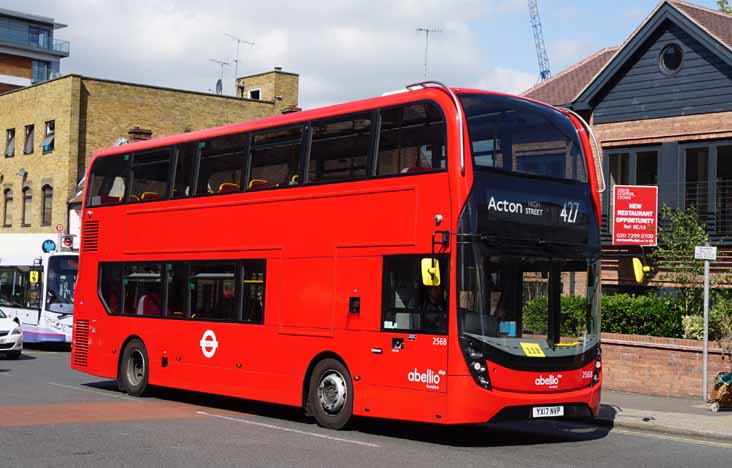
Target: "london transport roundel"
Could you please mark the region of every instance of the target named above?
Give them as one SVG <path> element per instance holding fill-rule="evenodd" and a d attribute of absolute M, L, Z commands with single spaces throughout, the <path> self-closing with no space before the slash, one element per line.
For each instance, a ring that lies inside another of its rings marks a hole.
<path fill-rule="evenodd" d="M 219 344 L 213 331 L 209 329 L 204 332 L 199 344 L 201 348 L 203 355 L 207 358 L 212 358 L 215 354 Z"/>

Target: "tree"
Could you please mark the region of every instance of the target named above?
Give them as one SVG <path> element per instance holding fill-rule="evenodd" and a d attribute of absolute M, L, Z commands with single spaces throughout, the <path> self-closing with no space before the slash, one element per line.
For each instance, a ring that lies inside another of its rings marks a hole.
<path fill-rule="evenodd" d="M 732 12 L 732 8 L 729 4 L 728 0 L 717 0 L 717 3 L 720 11 L 724 13 L 731 14 Z"/>
<path fill-rule="evenodd" d="M 703 262 L 694 259 L 695 246 L 704 245 L 709 239 L 704 226 L 699 223 L 695 206 L 685 210 L 674 210 L 664 205 L 661 211 L 661 223 L 659 223 L 658 246 L 649 256 L 654 268 L 656 279 L 672 284 L 676 289 L 676 304 L 682 316 L 697 315 L 702 312 L 703 304 L 703 290 L 702 286 Z"/>

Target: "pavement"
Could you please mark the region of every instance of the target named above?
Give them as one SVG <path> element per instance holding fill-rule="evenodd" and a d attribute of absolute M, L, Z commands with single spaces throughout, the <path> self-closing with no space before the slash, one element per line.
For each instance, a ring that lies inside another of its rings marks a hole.
<path fill-rule="evenodd" d="M 722 409 L 717 413 L 713 413 L 707 404 L 700 399 L 692 399 L 652 396 L 613 391 L 603 389 L 602 403 L 599 417 L 595 421 L 598 425 L 681 435 L 701 437 L 732 441 L 732 411 Z"/>

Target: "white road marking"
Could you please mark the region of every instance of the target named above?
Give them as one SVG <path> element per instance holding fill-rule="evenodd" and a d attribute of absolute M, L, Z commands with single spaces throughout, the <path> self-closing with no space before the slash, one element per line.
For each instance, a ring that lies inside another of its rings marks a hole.
<path fill-rule="evenodd" d="M 54 386 L 70 389 L 78 391 L 84 391 L 94 393 L 99 395 L 111 397 L 121 399 L 132 401 L 142 401 L 138 399 L 116 394 L 111 392 L 107 392 L 94 390 L 87 388 L 79 386 L 74 386 L 61 384 L 53 382 L 49 382 L 48 384 Z"/>
<path fill-rule="evenodd" d="M 726 443 L 680 437 L 657 434 L 619 429 L 612 429 L 611 433 L 617 433 L 638 436 L 642 437 L 673 441 L 699 445 L 711 446 L 723 448 L 732 448 L 732 444 Z"/>
<path fill-rule="evenodd" d="M 334 441 L 348 443 L 365 446 L 373 448 L 380 448 L 381 446 L 376 444 L 331 436 L 305 431 L 294 429 L 253 421 L 243 419 L 208 413 L 203 411 L 197 411 L 196 414 L 237 422 L 288 432 L 311 436 Z"/>

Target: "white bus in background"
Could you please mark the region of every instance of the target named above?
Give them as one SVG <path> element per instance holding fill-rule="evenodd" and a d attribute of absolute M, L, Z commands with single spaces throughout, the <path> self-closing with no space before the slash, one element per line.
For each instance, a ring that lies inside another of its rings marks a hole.
<path fill-rule="evenodd" d="M 25 343 L 71 343 L 72 333 L 74 292 L 78 268 L 78 252 L 59 252 L 43 253 L 40 242 L 25 250 L 34 251 L 24 254 L 17 251 L 12 255 L 3 255 L 0 251 L 0 309 L 10 318 L 18 318 L 21 324 Z"/>

